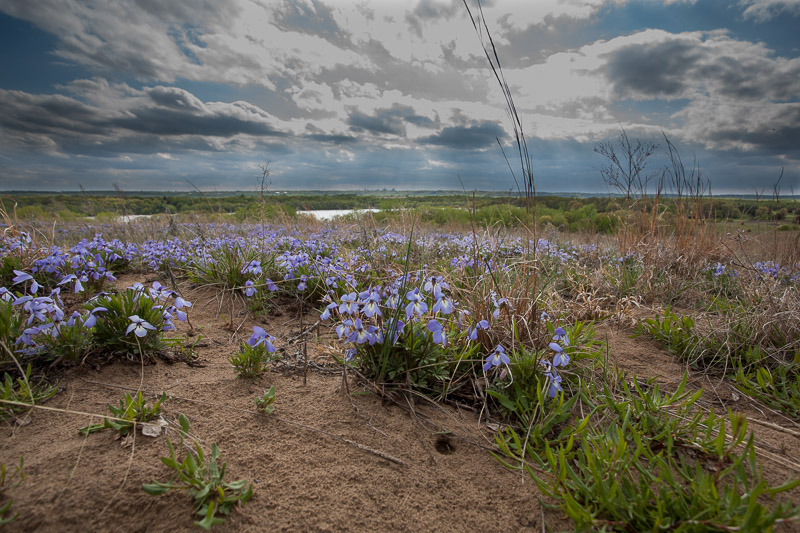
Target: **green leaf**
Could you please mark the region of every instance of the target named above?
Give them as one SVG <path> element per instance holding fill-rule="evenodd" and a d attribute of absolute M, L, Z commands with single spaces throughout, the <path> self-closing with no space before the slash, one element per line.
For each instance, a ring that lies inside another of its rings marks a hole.
<path fill-rule="evenodd" d="M 142 489 L 147 493 L 155 496 L 164 494 L 168 492 L 172 487 L 157 482 L 152 484 L 143 484 Z"/>
<path fill-rule="evenodd" d="M 210 530 L 211 527 L 224 523 L 224 519 L 215 517 L 216 504 L 213 501 L 209 503 L 203 520 L 194 522 L 194 524 L 200 527 L 205 530 Z"/>

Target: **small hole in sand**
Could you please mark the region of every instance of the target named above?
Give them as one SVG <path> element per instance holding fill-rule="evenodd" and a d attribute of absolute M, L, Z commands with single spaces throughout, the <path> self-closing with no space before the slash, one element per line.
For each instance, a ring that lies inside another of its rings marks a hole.
<path fill-rule="evenodd" d="M 455 448 L 449 437 L 446 435 L 439 435 L 436 440 L 435 444 L 435 448 L 437 452 L 441 453 L 446 455 L 454 453 Z"/>

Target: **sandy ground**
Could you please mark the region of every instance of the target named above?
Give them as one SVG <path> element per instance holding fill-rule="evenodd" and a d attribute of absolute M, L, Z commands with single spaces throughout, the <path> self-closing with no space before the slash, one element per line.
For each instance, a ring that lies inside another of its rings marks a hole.
<path fill-rule="evenodd" d="M 19 487 L 7 491 L 19 516 L 6 531 L 194 531 L 191 499 L 180 491 L 153 498 L 142 491 L 141 484 L 167 480 L 171 473 L 158 459 L 167 453 L 165 436 L 154 438 L 139 435 L 125 446 L 110 429 L 84 437 L 76 430 L 100 418 L 81 413 L 107 414 L 107 404 L 117 404 L 124 393 L 142 388 L 151 403 L 165 390 L 169 397 L 164 406 L 164 417 L 175 426 L 179 413 L 189 417 L 192 432 L 208 451 L 215 442 L 227 467 L 226 480 L 245 478 L 253 482 L 253 499 L 233 513 L 216 531 L 543 531 L 572 530 L 561 511 L 541 508 L 532 479 L 504 468 L 490 454 L 494 432 L 471 410 L 420 402 L 384 401 L 369 393 L 368 386 L 350 379 L 350 396 L 342 393 L 342 379 L 330 364 L 330 341 L 312 336 L 306 350 L 312 363 L 304 379 L 301 343 L 279 342 L 285 361 L 256 381 L 237 378 L 227 359 L 258 323 L 278 339 L 290 339 L 300 333 L 299 320 L 290 312 L 257 323 L 238 310 L 220 309 L 212 292 L 186 294 L 196 304 L 190 316 L 195 334 L 203 337 L 196 349 L 201 367 L 161 361 L 148 366 L 122 361 L 98 368 L 86 366 L 65 371 L 59 378 L 60 393 L 44 405 L 55 411 L 33 410 L 28 425 L 5 424 L 0 435 L 0 462 L 13 465 L 24 455 L 26 478 Z M 800 475 L 800 425 L 759 407 L 725 382 L 694 375 L 690 386 L 705 388 L 704 405 L 723 412 L 728 408 L 746 413 L 751 420 L 768 480 L 775 484 Z M 669 389 L 679 382 L 685 367 L 653 343 L 643 338 L 631 339 L 629 330 L 608 324 L 600 328 L 618 365 L 643 377 L 655 377 Z M 276 391 L 276 411 L 267 417 L 254 412 L 254 399 L 274 384 Z M 306 326 L 317 318 L 313 313 L 304 317 Z M 788 497 L 800 502 L 797 489 Z"/>

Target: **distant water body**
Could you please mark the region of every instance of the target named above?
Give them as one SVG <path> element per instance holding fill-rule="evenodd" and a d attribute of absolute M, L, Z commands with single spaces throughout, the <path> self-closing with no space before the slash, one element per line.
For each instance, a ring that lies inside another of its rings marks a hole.
<path fill-rule="evenodd" d="M 353 209 L 349 210 L 345 209 L 331 210 L 301 210 L 297 211 L 297 214 L 305 214 L 313 216 L 316 220 L 331 220 L 336 217 L 350 214 L 368 212 L 377 212 L 381 210 L 370 207 L 369 209 Z"/>
<path fill-rule="evenodd" d="M 377 212 L 381 210 L 373 208 L 366 209 L 354 209 L 324 210 L 300 210 L 296 213 L 310 215 L 319 221 L 331 220 L 336 217 L 355 213 L 372 212 Z M 127 215 L 118 217 L 115 219 L 117 222 L 128 223 L 134 220 L 141 219 L 149 219 L 154 215 Z M 96 217 L 85 217 L 92 220 Z"/>

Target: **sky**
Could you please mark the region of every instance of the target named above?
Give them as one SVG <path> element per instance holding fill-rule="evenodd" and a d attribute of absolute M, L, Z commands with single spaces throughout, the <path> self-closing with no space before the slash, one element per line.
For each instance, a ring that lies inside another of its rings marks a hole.
<path fill-rule="evenodd" d="M 482 47 L 488 33 L 477 34 L 462 0 L 195 0 L 186 3 L 145 0 L 0 0 L 0 190 L 76 191 L 80 190 L 255 190 L 261 177 L 261 165 L 269 162 L 271 190 L 458 189 L 516 191 L 520 170 L 513 140 L 513 124 Z M 659 144 L 645 171 L 656 173 L 666 165 L 665 136 L 675 145 L 688 169 L 695 160 L 713 193 L 772 193 L 777 183 L 782 195 L 800 194 L 800 31 L 800 0 L 687 1 L 683 0 L 483 0 L 482 10 L 527 141 L 538 192 L 610 192 L 599 171 L 607 161 L 593 149 L 603 142 L 615 142 L 623 129 L 630 139 Z M 474 0 L 467 0 L 474 17 L 480 13 Z M 511 161 L 510 171 L 498 141 Z"/>

